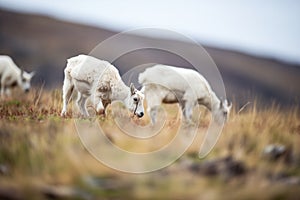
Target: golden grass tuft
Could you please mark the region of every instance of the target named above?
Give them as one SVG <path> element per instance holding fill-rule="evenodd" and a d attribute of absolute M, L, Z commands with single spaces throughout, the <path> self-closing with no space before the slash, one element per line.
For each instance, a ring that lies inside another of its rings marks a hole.
<path fill-rule="evenodd" d="M 0 167 L 7 169 L 0 171 L 0 188 L 13 188 L 23 195 L 30 197 L 37 196 L 46 198 L 41 191 L 39 185 L 71 186 L 96 198 L 114 198 L 169 199 L 248 199 L 293 198 L 299 194 L 299 185 L 289 185 L 279 181 L 272 181 L 278 174 L 287 177 L 300 177 L 300 115 L 298 106 L 284 110 L 275 105 L 265 108 L 258 109 L 256 103 L 247 105 L 243 110 L 233 109 L 228 122 L 225 126 L 218 142 L 207 158 L 200 160 L 196 156 L 210 121 L 210 114 L 204 108 L 196 109 L 201 111 L 202 115 L 196 139 L 181 159 L 167 168 L 156 172 L 138 175 L 127 174 L 115 171 L 105 166 L 92 157 L 83 146 L 79 140 L 71 113 L 65 119 L 59 116 L 61 108 L 61 94 L 60 90 L 48 91 L 39 88 L 26 95 L 17 94 L 11 98 L 1 99 L 0 104 Z M 159 136 L 153 137 L 150 142 L 146 140 L 133 144 L 128 136 L 124 134 L 115 124 L 110 109 L 105 119 L 99 116 L 99 121 L 105 132 L 116 145 L 129 151 L 147 152 L 159 149 L 171 140 L 176 132 L 180 119 L 177 105 L 165 105 L 164 107 L 168 112 L 166 125 Z M 192 172 L 183 163 L 202 163 L 210 159 L 221 158 L 229 155 L 244 163 L 247 169 L 247 174 L 227 180 L 219 176 L 210 177 Z M 283 144 L 288 150 L 288 154 L 275 161 L 268 160 L 262 155 L 263 149 L 269 144 Z M 149 122 L 147 116 L 141 120 L 129 119 L 133 122 L 144 125 Z M 88 181 L 90 177 L 96 180 L 96 186 Z"/>

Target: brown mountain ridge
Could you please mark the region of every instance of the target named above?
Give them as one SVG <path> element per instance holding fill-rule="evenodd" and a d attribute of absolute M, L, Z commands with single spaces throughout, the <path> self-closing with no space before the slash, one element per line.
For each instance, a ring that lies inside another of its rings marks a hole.
<path fill-rule="evenodd" d="M 34 80 L 33 84 L 38 85 L 45 81 L 46 88 L 56 88 L 62 86 L 63 76 L 63 70 L 65 66 L 67 58 L 81 53 L 88 54 L 97 44 L 117 33 L 106 29 L 62 21 L 48 17 L 30 14 L 22 14 L 4 10 L 0 10 L 0 54 L 4 54 L 9 55 L 13 58 L 17 65 L 27 70 L 37 70 L 37 75 Z M 238 52 L 223 49 L 204 46 L 205 49 L 210 55 L 218 67 L 223 79 L 229 99 L 233 99 L 237 104 L 241 105 L 256 98 L 258 98 L 261 105 L 271 104 L 274 101 L 279 103 L 284 107 L 299 103 L 300 97 L 299 80 L 300 70 L 299 65 L 282 62 L 277 60 L 253 56 Z M 119 69 L 121 74 L 126 72 L 133 66 L 140 64 L 155 62 L 179 66 L 192 67 L 189 63 L 183 59 L 170 53 L 148 49 L 149 50 L 131 52 L 118 58 L 114 63 Z M 118 48 L 123 48 L 132 42 L 149 44 L 157 42 L 175 45 L 178 49 L 182 47 L 187 48 L 193 53 L 194 45 L 180 41 L 153 38 L 131 35 L 126 42 L 114 45 L 107 48 L 102 59 L 104 59 Z"/>

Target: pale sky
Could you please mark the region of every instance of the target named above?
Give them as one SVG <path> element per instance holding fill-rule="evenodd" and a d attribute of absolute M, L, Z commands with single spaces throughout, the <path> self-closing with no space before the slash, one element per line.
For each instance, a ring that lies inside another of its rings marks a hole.
<path fill-rule="evenodd" d="M 177 0 L 153 0 L 149 1 L 135 0 L 109 0 L 105 1 L 99 0 L 0 0 L 0 7 L 25 12 L 42 14 L 69 21 L 78 22 L 111 29 L 117 31 L 124 31 L 144 27 L 166 28 L 188 36 L 201 43 L 218 47 L 231 49 L 258 55 L 300 63 L 300 1 L 296 0 L 250 0 L 246 1 L 238 0 L 228 0 L 224 1 L 216 0 Z"/>

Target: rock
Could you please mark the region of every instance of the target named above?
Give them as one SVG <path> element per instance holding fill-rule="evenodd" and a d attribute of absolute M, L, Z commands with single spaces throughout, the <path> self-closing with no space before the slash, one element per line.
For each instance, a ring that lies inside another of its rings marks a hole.
<path fill-rule="evenodd" d="M 283 145 L 279 144 L 271 144 L 269 145 L 268 145 L 264 148 L 263 153 L 264 157 L 271 159 L 269 160 L 275 160 L 273 161 L 277 160 L 283 156 L 287 152 L 287 148 Z"/>
<path fill-rule="evenodd" d="M 190 165 L 189 169 L 193 172 L 195 173 L 199 173 L 208 176 L 213 176 L 220 175 L 225 177 L 226 179 L 245 174 L 247 171 L 245 164 L 241 161 L 235 160 L 232 156 L 228 156 L 224 158 L 223 158 L 208 160 L 201 163 L 195 163 L 191 165 Z"/>
<path fill-rule="evenodd" d="M 42 192 L 47 198 L 52 199 L 88 199 L 86 200 L 92 199 L 90 195 L 82 191 L 75 188 L 70 187 L 66 186 L 59 186 L 47 185 L 43 185 L 41 189 Z"/>
<path fill-rule="evenodd" d="M 105 178 L 90 176 L 85 176 L 84 178 L 83 176 L 83 181 L 89 186 L 93 187 L 94 188 L 100 188 L 106 190 L 116 190 L 122 188 L 128 188 L 132 186 L 128 185 L 125 185 L 117 179 L 111 178 Z"/>
<path fill-rule="evenodd" d="M 282 172 L 277 174 L 276 174 L 272 176 L 270 176 L 271 181 L 280 183 L 288 185 L 300 185 L 300 177 L 298 176 L 290 176 L 287 174 Z"/>
<path fill-rule="evenodd" d="M 0 173 L 1 175 L 5 175 L 9 174 L 9 169 L 7 165 L 1 164 L 0 165 Z"/>
<path fill-rule="evenodd" d="M 188 157 L 183 157 L 179 159 L 178 162 L 177 162 L 180 167 L 180 168 L 185 169 L 189 168 L 193 163 L 193 159 L 192 159 Z"/>
<path fill-rule="evenodd" d="M 202 164 L 196 163 L 192 164 L 189 169 L 193 172 L 198 173 L 200 173 L 207 176 L 213 176 L 218 174 L 218 169 L 216 163 L 213 161 L 207 161 L 209 162 L 200 163 Z"/>
<path fill-rule="evenodd" d="M 0 199 L 13 200 L 20 200 L 24 198 L 21 192 L 15 188 L 2 186 L 0 184 Z"/>
<path fill-rule="evenodd" d="M 283 182 L 288 185 L 299 185 L 300 187 L 300 177 L 298 177 L 294 176 L 296 177 L 291 177 L 284 179 L 284 181 Z"/>
<path fill-rule="evenodd" d="M 226 158 L 225 161 L 225 165 L 223 171 L 227 177 L 238 176 L 242 175 L 246 173 L 246 168 L 243 162 L 235 160 L 230 156 L 231 157 Z"/>
<path fill-rule="evenodd" d="M 289 165 L 293 164 L 297 165 L 297 162 L 294 155 L 293 154 L 293 149 L 292 147 L 288 147 L 286 151 L 284 156 L 284 160 L 285 164 Z"/>

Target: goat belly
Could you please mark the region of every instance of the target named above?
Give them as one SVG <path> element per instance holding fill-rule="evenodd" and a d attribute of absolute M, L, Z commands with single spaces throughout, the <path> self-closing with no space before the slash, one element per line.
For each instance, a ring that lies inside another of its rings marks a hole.
<path fill-rule="evenodd" d="M 162 102 L 165 103 L 170 103 L 168 104 L 174 103 L 178 103 L 178 101 L 180 97 L 179 98 L 176 94 L 175 96 L 175 93 L 171 92 L 167 94 L 165 98 L 164 98 Z"/>

